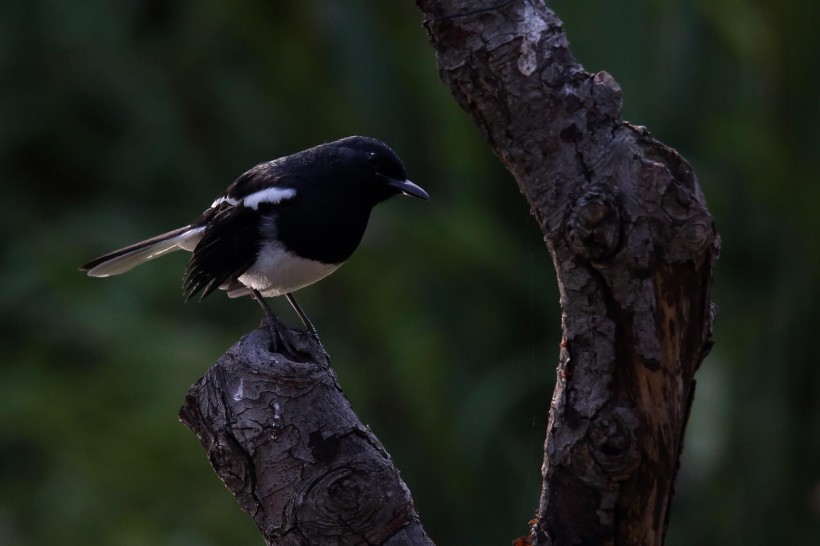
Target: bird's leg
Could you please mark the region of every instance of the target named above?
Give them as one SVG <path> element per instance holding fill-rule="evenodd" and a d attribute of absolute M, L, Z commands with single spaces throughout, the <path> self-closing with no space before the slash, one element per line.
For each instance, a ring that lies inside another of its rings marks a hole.
<path fill-rule="evenodd" d="M 324 352 L 324 348 L 319 337 L 318 332 L 298 303 L 292 293 L 288 292 L 285 295 L 295 311 L 300 318 L 304 325 L 308 334 L 312 336 L 318 343 Z"/>
<path fill-rule="evenodd" d="M 275 327 L 275 323 L 279 320 L 272 312 L 260 292 L 255 289 L 251 289 L 251 295 L 259 304 L 262 307 L 265 314 L 271 336 L 271 351 L 276 352 L 280 347 L 280 342 L 281 340 L 278 332 Z"/>

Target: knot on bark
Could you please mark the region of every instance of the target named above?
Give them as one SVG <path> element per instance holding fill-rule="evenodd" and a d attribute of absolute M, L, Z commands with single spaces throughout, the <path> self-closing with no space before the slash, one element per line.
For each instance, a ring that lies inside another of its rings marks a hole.
<path fill-rule="evenodd" d="M 651 204 L 651 209 L 659 214 L 658 221 L 668 228 L 664 231 L 666 240 L 660 242 L 670 260 L 675 261 L 685 261 L 712 251 L 715 244 L 716 234 L 712 218 L 706 208 L 695 177 L 690 166 L 678 153 L 643 134 L 639 140 L 643 154 L 638 175 L 639 189 L 643 195 L 655 196 L 656 201 Z"/>
<path fill-rule="evenodd" d="M 661 200 L 661 207 L 674 230 L 675 241 L 685 250 L 697 254 L 712 246 L 714 238 L 714 231 L 711 218 L 697 197 L 691 190 L 676 179 L 672 179 L 670 183 L 664 188 Z"/>
<path fill-rule="evenodd" d="M 620 118 L 620 114 L 622 107 L 622 91 L 620 86 L 614 78 L 606 71 L 601 71 L 593 75 L 592 97 L 597 107 L 598 112 L 605 113 L 614 118 Z"/>
<path fill-rule="evenodd" d="M 326 543 L 331 536 L 338 545 L 371 544 L 380 544 L 415 518 L 415 513 L 410 503 L 406 501 L 407 493 L 398 480 L 394 468 L 371 458 L 373 453 L 364 453 L 362 457 L 328 469 L 317 476 L 303 488 L 299 495 L 293 498 L 286 517 L 293 526 L 297 525 L 309 544 Z"/>
<path fill-rule="evenodd" d="M 600 262 L 613 256 L 620 247 L 622 230 L 620 209 L 617 200 L 608 187 L 598 185 L 586 191 L 572 206 L 567 224 L 567 238 L 573 250 L 578 256 L 593 262 Z"/>
<path fill-rule="evenodd" d="M 613 480 L 620 481 L 628 479 L 640 463 L 640 453 L 635 447 L 635 436 L 634 431 L 637 426 L 637 419 L 631 411 L 621 407 L 602 412 L 593 422 L 588 434 L 588 439 L 593 457 L 607 475 Z"/>

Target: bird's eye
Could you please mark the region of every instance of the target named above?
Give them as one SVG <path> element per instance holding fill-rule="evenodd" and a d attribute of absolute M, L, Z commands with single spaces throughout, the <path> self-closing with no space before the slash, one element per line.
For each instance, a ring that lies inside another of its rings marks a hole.
<path fill-rule="evenodd" d="M 372 152 L 367 154 L 367 162 L 373 167 L 374 167 L 378 166 L 379 162 L 379 158 L 377 154 L 374 152 Z"/>

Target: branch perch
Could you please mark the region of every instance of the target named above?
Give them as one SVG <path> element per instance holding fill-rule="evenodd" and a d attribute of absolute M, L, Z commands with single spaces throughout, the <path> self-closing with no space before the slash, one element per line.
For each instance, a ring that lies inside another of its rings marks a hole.
<path fill-rule="evenodd" d="M 360 422 L 339 386 L 336 377 L 319 345 L 302 332 L 275 324 L 284 342 L 284 354 L 269 353 L 270 333 L 266 323 L 230 348 L 189 391 L 179 417 L 199 438 L 217 474 L 256 523 L 268 543 L 281 546 L 336 545 L 433 546 L 421 526 L 409 492 L 383 446 L 367 427 Z"/>

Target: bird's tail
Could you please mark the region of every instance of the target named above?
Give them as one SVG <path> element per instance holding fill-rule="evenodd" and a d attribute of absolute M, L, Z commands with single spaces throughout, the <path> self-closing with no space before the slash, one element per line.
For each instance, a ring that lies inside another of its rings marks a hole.
<path fill-rule="evenodd" d="M 183 249 L 192 251 L 201 238 L 204 227 L 196 227 L 186 226 L 134 244 L 107 254 L 89 262 L 79 269 L 94 277 L 104 277 L 121 274 L 147 261 L 170 252 Z"/>

